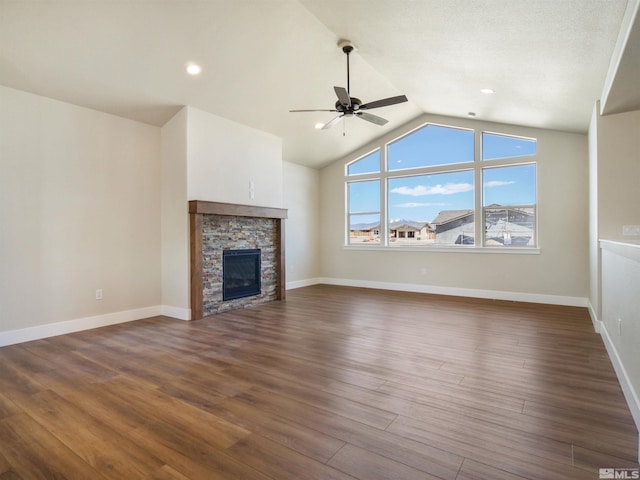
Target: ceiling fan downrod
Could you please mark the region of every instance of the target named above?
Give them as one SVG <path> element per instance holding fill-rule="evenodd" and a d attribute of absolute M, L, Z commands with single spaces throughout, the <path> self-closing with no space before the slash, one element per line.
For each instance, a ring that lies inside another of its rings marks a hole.
<path fill-rule="evenodd" d="M 347 92 L 350 96 L 350 54 L 355 48 L 352 43 L 346 40 L 339 41 L 339 46 L 346 55 L 347 63 Z"/>

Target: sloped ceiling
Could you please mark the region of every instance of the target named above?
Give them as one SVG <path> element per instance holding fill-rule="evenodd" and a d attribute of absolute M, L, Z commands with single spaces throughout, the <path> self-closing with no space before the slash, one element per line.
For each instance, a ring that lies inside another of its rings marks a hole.
<path fill-rule="evenodd" d="M 625 10 L 626 0 L 455 0 L 207 0 L 121 1 L 101 0 L 0 0 L 0 84 L 159 126 L 185 104 L 282 137 L 285 160 L 319 168 L 426 112 L 462 117 L 473 111 L 479 119 L 585 133 L 594 102 L 599 98 Z M 358 48 L 351 58 L 351 94 L 367 101 L 406 93 L 410 102 L 374 111 L 390 121 L 384 128 L 353 118 L 330 130 L 316 131 L 313 124 L 330 120 L 333 113 L 288 113 L 291 108 L 332 108 L 336 98 L 332 86 L 346 86 L 345 56 L 336 45 L 341 38 L 349 38 Z M 197 78 L 183 72 L 187 62 L 198 62 L 204 70 Z M 495 95 L 482 95 L 480 88 L 494 88 Z"/>
<path fill-rule="evenodd" d="M 636 110 L 640 110 L 640 0 L 630 0 L 627 5 L 618 37 L 611 60 L 601 100 L 601 113 L 606 114 L 612 114 Z"/>

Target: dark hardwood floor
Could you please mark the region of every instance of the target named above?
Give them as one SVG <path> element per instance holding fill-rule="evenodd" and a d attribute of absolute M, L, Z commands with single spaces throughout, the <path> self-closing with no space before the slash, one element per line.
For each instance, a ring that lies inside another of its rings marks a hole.
<path fill-rule="evenodd" d="M 580 479 L 598 478 L 599 467 L 637 467 L 638 435 L 599 335 L 595 334 L 585 309 L 325 286 L 315 286 L 287 292 L 287 300 L 185 323 L 161 317 L 0 348 L 0 479 L 217 479 L 328 480 L 447 479 L 451 480 Z"/>

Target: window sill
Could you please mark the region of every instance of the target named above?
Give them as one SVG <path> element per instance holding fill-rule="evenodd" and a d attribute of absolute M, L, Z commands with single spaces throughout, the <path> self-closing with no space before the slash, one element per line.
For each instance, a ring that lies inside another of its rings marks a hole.
<path fill-rule="evenodd" d="M 509 254 L 532 255 L 541 254 L 540 247 L 509 247 L 505 248 L 501 247 L 475 247 L 471 246 L 463 247 L 451 247 L 441 246 L 437 247 L 419 246 L 394 246 L 372 245 L 365 246 L 357 245 L 343 245 L 343 250 L 362 251 L 384 251 L 421 252 L 456 253 L 489 254 Z"/>

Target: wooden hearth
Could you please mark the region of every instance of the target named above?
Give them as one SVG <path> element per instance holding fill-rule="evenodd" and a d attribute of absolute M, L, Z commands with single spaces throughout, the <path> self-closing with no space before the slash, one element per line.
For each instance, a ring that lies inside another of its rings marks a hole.
<path fill-rule="evenodd" d="M 287 217 L 287 210 L 276 208 L 202 201 L 189 201 L 190 229 L 190 275 L 191 319 L 196 320 L 212 312 L 206 312 L 204 307 L 205 287 L 206 281 L 203 266 L 205 255 L 203 251 L 204 232 L 203 227 L 206 223 L 208 215 L 230 217 L 241 217 L 257 219 L 272 219 L 275 223 L 273 245 L 275 249 L 274 253 L 275 265 L 275 291 L 268 297 L 277 300 L 285 300 L 285 258 L 284 221 Z M 240 304 L 234 308 L 243 308 L 245 305 Z"/>

